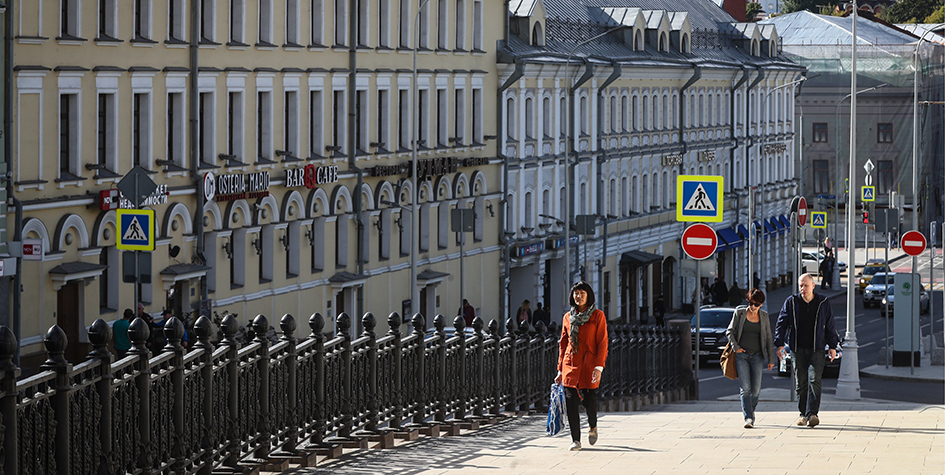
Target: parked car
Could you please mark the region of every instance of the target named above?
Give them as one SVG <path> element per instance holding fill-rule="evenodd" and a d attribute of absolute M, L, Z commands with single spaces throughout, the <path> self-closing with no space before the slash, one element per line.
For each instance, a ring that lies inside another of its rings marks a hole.
<path fill-rule="evenodd" d="M 819 267 L 820 263 L 824 258 L 824 253 L 818 251 L 814 252 L 810 251 L 802 251 L 802 266 L 805 270 L 805 272 L 815 275 L 819 275 Z M 837 260 L 840 273 L 846 272 L 847 268 L 847 264 L 843 261 Z"/>
<path fill-rule="evenodd" d="M 869 285 L 863 290 L 863 304 L 864 308 L 868 308 L 872 306 L 878 306 L 886 295 L 888 289 L 894 285 L 895 273 L 890 273 L 880 272 L 873 275 Z"/>
<path fill-rule="evenodd" d="M 822 376 L 835 378 L 839 376 L 842 353 L 842 344 L 838 345 L 836 358 L 830 362 L 829 353 L 829 347 L 825 347 L 825 364 Z M 791 377 L 792 367 L 792 354 L 789 346 L 785 345 L 786 356 L 779 363 L 778 372 L 779 376 Z"/>
<path fill-rule="evenodd" d="M 868 286 L 873 276 L 874 275 L 879 272 L 884 272 L 888 271 L 886 261 L 882 259 L 869 259 L 861 272 L 857 274 L 858 278 L 858 286 L 857 290 L 862 293 L 867 286 Z"/>
<path fill-rule="evenodd" d="M 887 304 L 889 312 L 894 312 L 895 290 L 895 286 L 890 286 L 887 296 L 881 301 L 880 310 L 882 316 L 886 317 Z M 930 303 L 929 294 L 922 284 L 920 284 L 919 303 L 919 309 L 921 314 L 927 314 L 930 310 Z M 908 300 L 904 305 L 908 305 Z"/>
<path fill-rule="evenodd" d="M 727 328 L 733 318 L 735 307 L 725 307 L 703 306 L 700 311 L 699 358 L 700 363 L 719 358 L 728 341 L 725 335 Z M 695 350 L 696 318 L 694 314 L 691 318 L 691 334 L 693 353 Z"/>

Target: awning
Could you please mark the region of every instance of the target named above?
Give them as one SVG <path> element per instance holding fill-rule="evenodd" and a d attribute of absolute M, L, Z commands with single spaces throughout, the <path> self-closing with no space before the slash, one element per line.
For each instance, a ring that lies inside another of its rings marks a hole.
<path fill-rule="evenodd" d="M 771 224 L 776 230 L 778 234 L 778 235 L 782 235 L 786 232 L 786 228 L 785 227 L 780 221 L 778 217 L 773 217 L 768 220 Z"/>
<path fill-rule="evenodd" d="M 197 264 L 190 263 L 186 264 L 175 264 L 167 267 L 160 272 L 161 277 L 166 291 L 172 288 L 176 282 L 202 277 L 213 268 Z"/>
<path fill-rule="evenodd" d="M 774 237 L 774 235 L 777 231 L 775 227 L 771 224 L 770 220 L 764 219 L 765 239 L 767 239 L 771 237 Z"/>
<path fill-rule="evenodd" d="M 789 218 L 788 218 L 784 215 L 780 215 L 778 218 L 787 231 L 790 231 L 791 227 Z"/>
<path fill-rule="evenodd" d="M 343 271 L 335 274 L 328 279 L 329 283 L 331 284 L 332 288 L 337 290 L 359 286 L 364 284 L 367 280 L 369 276 L 362 274 L 355 274 Z"/>
<path fill-rule="evenodd" d="M 58 291 L 68 282 L 73 280 L 88 279 L 93 279 L 102 275 L 107 266 L 78 261 L 60 264 L 49 270 L 49 273 L 54 283 L 54 290 Z"/>
<path fill-rule="evenodd" d="M 749 240 L 750 238 L 750 234 L 746 226 L 742 224 L 738 224 L 737 232 L 742 239 L 745 240 Z"/>
<path fill-rule="evenodd" d="M 643 251 L 636 250 L 623 253 L 619 262 L 620 266 L 629 266 L 633 267 L 649 265 L 654 262 L 658 262 L 662 260 L 662 256 Z"/>
<path fill-rule="evenodd" d="M 716 230 L 719 242 L 716 252 L 720 252 L 733 249 L 740 247 L 744 244 L 742 239 L 738 235 L 733 228 L 724 228 Z"/>

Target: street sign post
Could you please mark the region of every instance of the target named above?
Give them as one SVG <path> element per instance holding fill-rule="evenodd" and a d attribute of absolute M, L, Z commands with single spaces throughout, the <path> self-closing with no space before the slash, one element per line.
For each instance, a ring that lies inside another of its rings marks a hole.
<path fill-rule="evenodd" d="M 827 226 L 827 212 L 811 212 L 811 227 L 818 229 L 825 229 Z"/>
<path fill-rule="evenodd" d="M 696 222 L 721 222 L 723 218 L 723 176 L 709 176 L 679 175 L 677 179 L 677 221 Z"/>
<path fill-rule="evenodd" d="M 682 239 L 682 243 L 683 249 L 689 257 L 698 260 L 704 260 L 714 254 L 718 244 L 716 232 L 710 226 L 703 224 L 692 224 L 683 232 Z"/>
<path fill-rule="evenodd" d="M 862 186 L 861 189 L 861 201 L 870 202 L 875 201 L 876 190 L 876 186 Z"/>
<path fill-rule="evenodd" d="M 117 186 L 118 190 L 137 208 L 155 192 L 157 186 L 151 178 L 146 170 L 139 166 L 135 166 L 127 175 L 120 180 Z"/>
<path fill-rule="evenodd" d="M 920 255 L 926 249 L 927 243 L 925 236 L 921 233 L 915 230 L 906 232 L 902 237 L 900 244 L 904 252 L 909 255 L 914 257 Z"/>
<path fill-rule="evenodd" d="M 795 213 L 797 217 L 796 222 L 797 226 L 802 227 L 806 226 L 808 211 L 808 207 L 806 199 L 802 196 L 800 196 L 795 198 L 792 202 L 792 206 L 791 211 Z"/>
<path fill-rule="evenodd" d="M 154 251 L 154 242 L 155 214 L 154 210 L 141 210 L 117 209 L 118 227 L 118 240 L 116 247 L 121 250 L 150 251 Z"/>

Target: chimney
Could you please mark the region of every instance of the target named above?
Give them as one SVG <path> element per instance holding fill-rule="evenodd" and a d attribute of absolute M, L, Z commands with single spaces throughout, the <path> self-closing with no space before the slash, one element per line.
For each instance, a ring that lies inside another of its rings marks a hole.
<path fill-rule="evenodd" d="M 747 0 L 723 0 L 723 9 L 734 18 L 737 22 L 746 22 L 746 14 Z"/>

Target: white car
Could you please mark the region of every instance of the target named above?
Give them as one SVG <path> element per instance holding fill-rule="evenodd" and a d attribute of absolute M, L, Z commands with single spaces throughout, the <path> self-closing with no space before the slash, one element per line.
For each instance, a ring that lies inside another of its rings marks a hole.
<path fill-rule="evenodd" d="M 824 253 L 817 251 L 802 251 L 802 266 L 805 270 L 805 272 L 815 275 L 819 275 L 819 269 L 820 263 L 824 258 Z M 842 273 L 847 271 L 847 263 L 838 260 L 839 270 Z"/>
<path fill-rule="evenodd" d="M 887 317 L 886 310 L 887 305 L 890 312 L 894 312 L 895 292 L 895 286 L 890 286 L 888 293 L 885 298 L 882 299 L 880 306 L 880 312 L 883 317 Z M 920 314 L 927 314 L 930 310 L 930 304 L 929 295 L 923 284 L 920 284 L 919 305 Z M 907 300 L 906 305 L 909 304 Z"/>

